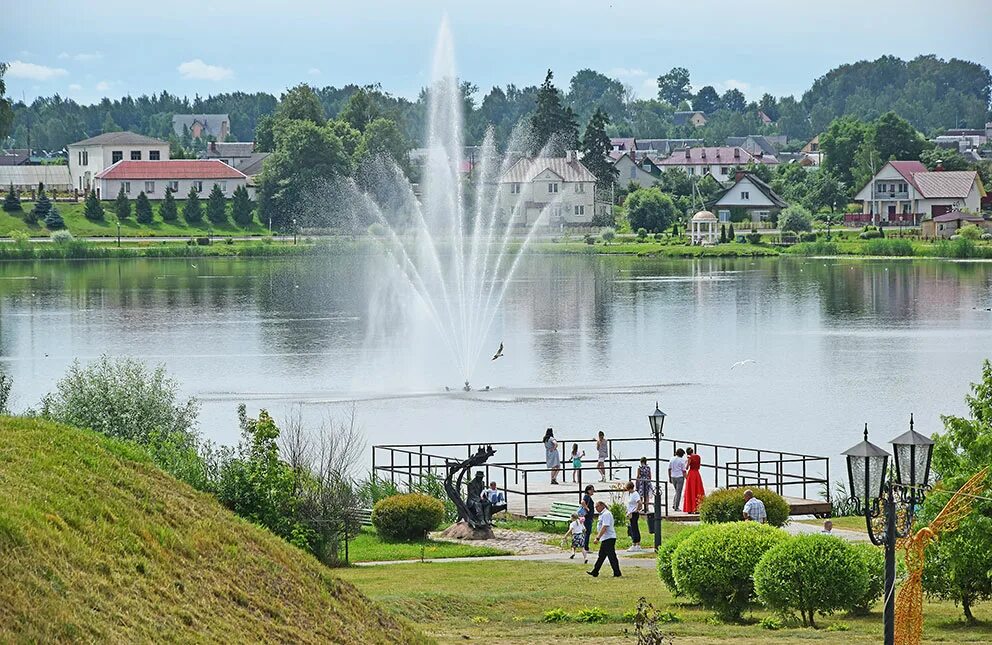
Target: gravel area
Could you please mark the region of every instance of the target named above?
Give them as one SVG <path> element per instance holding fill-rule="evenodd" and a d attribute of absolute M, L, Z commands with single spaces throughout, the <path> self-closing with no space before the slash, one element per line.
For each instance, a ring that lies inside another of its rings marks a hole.
<path fill-rule="evenodd" d="M 453 540 L 448 538 L 441 537 L 439 533 L 432 533 L 430 537 L 435 540 L 463 543 L 468 543 L 510 551 L 517 555 L 528 555 L 556 553 L 561 552 L 561 548 L 544 543 L 555 536 L 548 533 L 494 528 L 496 538 L 492 540 L 474 541 Z"/>

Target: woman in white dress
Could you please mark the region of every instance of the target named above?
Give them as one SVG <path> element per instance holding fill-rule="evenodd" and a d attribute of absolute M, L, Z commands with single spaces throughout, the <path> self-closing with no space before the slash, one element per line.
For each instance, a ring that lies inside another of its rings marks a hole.
<path fill-rule="evenodd" d="M 551 484 L 556 485 L 558 484 L 557 478 L 561 465 L 560 455 L 558 449 L 558 444 L 554 437 L 552 428 L 548 428 L 542 440 L 544 444 L 546 452 L 546 465 L 551 471 Z"/>

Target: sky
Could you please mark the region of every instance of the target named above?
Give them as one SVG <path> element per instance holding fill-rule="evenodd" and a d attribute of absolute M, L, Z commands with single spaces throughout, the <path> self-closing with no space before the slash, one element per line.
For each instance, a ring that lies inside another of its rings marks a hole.
<path fill-rule="evenodd" d="M 992 0 L 753 0 L 749 2 L 708 0 L 434 1 L 429 0 L 351 1 L 166 0 L 157 2 L 108 0 L 0 0 L 0 60 L 11 64 L 5 76 L 8 96 L 17 99 L 59 94 L 85 104 L 104 98 L 167 91 L 190 96 L 240 90 L 278 93 L 302 81 L 316 86 L 379 83 L 390 93 L 414 99 L 430 77 L 432 51 L 442 17 L 447 15 L 452 29 L 459 77 L 477 83 L 483 95 L 492 85 L 538 85 L 549 66 L 562 89 L 577 70 L 590 67 L 623 81 L 641 98 L 655 96 L 657 76 L 678 65 L 689 69 L 694 88 L 712 84 L 720 93 L 733 86 L 755 100 L 765 93 L 799 96 L 818 77 L 840 64 L 891 54 L 906 59 L 925 53 L 971 60 L 992 68 Z"/>

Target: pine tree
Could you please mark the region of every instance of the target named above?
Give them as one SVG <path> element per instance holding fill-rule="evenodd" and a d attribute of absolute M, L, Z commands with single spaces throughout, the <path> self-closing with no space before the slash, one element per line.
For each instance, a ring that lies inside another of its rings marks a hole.
<path fill-rule="evenodd" d="M 727 230 L 725 224 L 721 224 L 719 243 L 727 243 Z"/>
<path fill-rule="evenodd" d="M 16 212 L 22 210 L 19 193 L 14 188 L 12 181 L 5 196 L 2 208 L 7 212 Z"/>
<path fill-rule="evenodd" d="M 254 207 L 247 190 L 244 186 L 239 186 L 234 192 L 232 202 L 232 212 L 233 218 L 236 224 L 241 227 L 246 228 L 252 224 Z"/>
<path fill-rule="evenodd" d="M 124 190 L 124 185 L 122 183 L 115 202 L 115 212 L 118 220 L 123 221 L 129 218 L 131 214 L 131 207 L 130 202 Z"/>
<path fill-rule="evenodd" d="M 152 206 L 147 196 L 143 190 L 136 198 L 135 207 L 136 219 L 139 224 L 150 224 L 153 220 L 153 215 Z"/>
<path fill-rule="evenodd" d="M 729 226 L 728 232 L 727 234 L 729 242 L 733 242 L 736 240 L 736 236 L 734 226 L 732 221 Z"/>
<path fill-rule="evenodd" d="M 536 110 L 531 118 L 532 154 L 538 154 L 547 144 L 550 156 L 560 156 L 568 149 L 576 149 L 578 145 L 578 130 L 574 113 L 570 108 L 563 108 L 559 90 L 552 85 L 553 73 L 550 68 L 536 98 Z"/>
<path fill-rule="evenodd" d="M 91 190 L 88 194 L 86 198 L 84 210 L 84 215 L 87 219 L 95 221 L 104 220 L 104 212 L 99 200 L 97 197 L 95 190 Z"/>
<path fill-rule="evenodd" d="M 38 191 L 38 195 L 33 209 L 24 220 L 31 224 L 35 224 L 46 219 L 51 209 L 51 203 L 44 189 L 44 185 L 39 183 Z"/>
<path fill-rule="evenodd" d="M 612 161 L 610 153 L 612 147 L 610 138 L 606 131 L 606 127 L 609 123 L 609 118 L 601 109 L 597 108 L 590 120 L 584 133 L 582 144 L 583 157 L 582 162 L 597 179 L 597 187 L 601 190 L 607 190 L 617 180 L 619 173 Z"/>
<path fill-rule="evenodd" d="M 677 237 L 679 234 L 679 230 L 677 221 L 672 223 L 672 228 L 671 233 L 672 237 Z"/>
<path fill-rule="evenodd" d="M 201 222 L 203 216 L 198 193 L 192 185 L 183 206 L 183 216 L 187 223 L 192 224 Z"/>
<path fill-rule="evenodd" d="M 218 184 L 214 184 L 207 201 L 207 205 L 206 210 L 209 221 L 218 225 L 228 222 L 226 210 L 226 199 L 224 194 Z"/>
<path fill-rule="evenodd" d="M 53 203 L 44 221 L 45 226 L 52 231 L 59 230 L 65 228 L 65 223 L 58 210 L 56 205 Z"/>
<path fill-rule="evenodd" d="M 178 217 L 178 213 L 176 204 L 171 186 L 167 186 L 164 199 L 159 210 L 160 215 L 163 221 L 175 221 Z"/>

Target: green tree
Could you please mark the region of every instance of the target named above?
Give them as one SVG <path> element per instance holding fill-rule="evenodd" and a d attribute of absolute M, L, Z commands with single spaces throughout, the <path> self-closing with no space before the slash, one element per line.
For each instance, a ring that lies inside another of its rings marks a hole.
<path fill-rule="evenodd" d="M 195 186 L 191 186 L 182 209 L 183 217 L 188 224 L 197 224 L 201 222 L 203 217 L 202 209 L 199 196 Z"/>
<path fill-rule="evenodd" d="M 10 99 L 6 98 L 5 94 L 6 90 L 5 83 L 3 78 L 8 66 L 6 63 L 0 62 L 0 141 L 4 141 L 11 131 L 14 116 Z"/>
<path fill-rule="evenodd" d="M 252 223 L 254 206 L 251 200 L 248 192 L 245 186 L 238 186 L 233 193 L 232 204 L 232 215 L 234 220 L 237 225 L 243 228 L 249 227 Z"/>
<path fill-rule="evenodd" d="M 720 108 L 734 112 L 743 113 L 747 108 L 747 102 L 743 93 L 738 88 L 731 88 L 724 93 L 720 100 Z"/>
<path fill-rule="evenodd" d="M 607 190 L 617 180 L 619 173 L 612 161 L 610 154 L 612 147 L 610 138 L 606 131 L 606 127 L 609 123 L 609 117 L 598 107 L 589 121 L 582 140 L 583 164 L 597 179 L 597 185 L 600 190 Z"/>
<path fill-rule="evenodd" d="M 307 84 L 303 83 L 292 88 L 283 94 L 276 112 L 276 119 L 308 120 L 317 125 L 322 125 L 325 120 L 324 110 L 318 97 L 312 88 Z"/>
<path fill-rule="evenodd" d="M 855 165 L 855 156 L 866 137 L 868 129 L 867 124 L 852 116 L 847 116 L 833 120 L 827 129 L 820 137 L 820 148 L 824 155 L 822 167 L 848 186 L 853 186 L 854 178 L 852 171 Z"/>
<path fill-rule="evenodd" d="M 162 220 L 167 222 L 174 221 L 178 218 L 178 211 L 171 186 L 167 186 L 166 189 L 163 201 L 159 209 L 159 212 Z"/>
<path fill-rule="evenodd" d="M 918 160 L 921 154 L 929 145 L 922 135 L 907 121 L 894 112 L 890 111 L 880 116 L 873 124 L 866 138 L 866 143 L 873 148 L 882 162 L 890 160 Z"/>
<path fill-rule="evenodd" d="M 106 112 L 105 116 L 101 125 L 101 130 L 103 133 L 114 132 L 119 132 L 123 130 L 114 120 L 110 112 Z"/>
<path fill-rule="evenodd" d="M 779 109 L 775 97 L 765 92 L 762 96 L 757 107 L 774 122 L 779 120 Z"/>
<path fill-rule="evenodd" d="M 131 214 L 131 204 L 124 190 L 123 182 L 115 201 L 115 213 L 118 220 L 123 221 L 128 219 Z"/>
<path fill-rule="evenodd" d="M 349 157 L 355 158 L 359 146 L 363 140 L 363 133 L 351 126 L 350 123 L 342 119 L 334 119 L 327 122 L 326 126 L 332 133 L 340 139 L 345 151 Z M 401 131 L 399 136 L 404 136 Z M 403 144 L 408 144 L 405 140 Z M 374 134 L 373 137 L 379 136 Z"/>
<path fill-rule="evenodd" d="M 537 154 L 547 147 L 549 156 L 562 156 L 565 150 L 578 149 L 578 130 L 575 116 L 570 107 L 562 107 L 561 93 L 553 84 L 553 72 L 549 69 L 537 96 L 536 109 L 531 118 L 531 153 Z"/>
<path fill-rule="evenodd" d="M 274 149 L 274 131 L 273 131 L 275 120 L 274 116 L 270 115 L 264 115 L 258 121 L 254 134 L 254 150 L 257 152 L 272 152 Z"/>
<path fill-rule="evenodd" d="M 812 230 L 812 216 L 807 208 L 797 205 L 792 205 L 782 210 L 777 221 L 781 232 L 807 232 Z"/>
<path fill-rule="evenodd" d="M 708 85 L 701 88 L 697 94 L 693 97 L 692 101 L 693 109 L 708 114 L 717 110 L 720 106 L 720 97 L 713 86 Z"/>
<path fill-rule="evenodd" d="M 151 203 L 144 191 L 141 191 L 137 197 L 135 203 L 135 207 L 136 221 L 141 224 L 150 224 L 153 220 L 153 212 Z"/>
<path fill-rule="evenodd" d="M 960 604 L 968 621 L 975 622 L 972 610 L 977 602 L 992 598 L 992 511 L 992 502 L 986 496 L 972 500 L 972 511 L 960 523 L 956 530 L 941 534 L 939 541 L 932 541 L 927 549 L 923 581 L 925 591 L 932 597 L 953 601 Z M 965 398 L 970 413 L 969 417 L 943 416 L 944 432 L 934 435 L 932 465 L 937 484 L 924 503 L 917 520 L 918 526 L 925 526 L 933 520 L 956 490 L 981 469 L 992 464 L 992 364 L 986 359 L 983 364 L 981 382 L 972 384 L 971 391 Z"/>
<path fill-rule="evenodd" d="M 961 154 L 957 150 L 935 147 L 924 151 L 920 155 L 920 161 L 926 165 L 928 169 L 932 170 L 936 169 L 938 165 L 947 171 L 954 171 L 969 170 L 973 169 L 972 164 Z"/>
<path fill-rule="evenodd" d="M 63 229 L 65 228 L 65 223 L 56 205 L 52 204 L 48 213 L 44 220 L 44 223 L 47 228 L 52 231 Z"/>
<path fill-rule="evenodd" d="M 371 88 L 360 88 L 350 96 L 339 116 L 340 119 L 359 132 L 364 132 L 366 128 L 377 119 L 382 118 L 384 114 L 375 94 Z"/>
<path fill-rule="evenodd" d="M 727 243 L 728 239 L 727 234 L 726 224 L 721 224 L 719 242 L 722 243 Z"/>
<path fill-rule="evenodd" d="M 736 239 L 736 235 L 733 223 L 731 222 L 729 226 L 727 234 L 728 242 L 734 242 Z"/>
<path fill-rule="evenodd" d="M 29 223 L 34 224 L 40 221 L 44 221 L 47 217 L 51 208 L 51 202 L 46 193 L 43 184 L 39 184 L 37 198 L 34 206 L 30 214 Z"/>
<path fill-rule="evenodd" d="M 410 145 L 402 131 L 394 121 L 380 117 L 367 124 L 355 153 L 356 162 L 373 158 L 388 157 L 400 167 L 405 169 L 408 165 L 408 154 Z M 343 129 L 338 126 L 331 126 L 328 131 L 337 132 Z"/>
<path fill-rule="evenodd" d="M 682 102 L 691 98 L 691 93 L 690 76 L 688 70 L 682 67 L 676 67 L 671 69 L 668 73 L 659 76 L 657 80 L 659 100 L 666 102 L 673 106 L 677 106 Z"/>
<path fill-rule="evenodd" d="M 659 232 L 665 230 L 672 223 L 676 216 L 676 208 L 670 196 L 662 192 L 657 188 L 640 188 L 632 192 L 627 198 L 624 205 L 627 211 L 627 217 L 632 230 L 643 228 L 650 232 Z"/>
<path fill-rule="evenodd" d="M 207 199 L 206 212 L 208 220 L 214 224 L 220 225 L 228 221 L 226 209 L 226 198 L 219 185 L 215 183 Z"/>
<path fill-rule="evenodd" d="M 619 123 L 623 121 L 626 115 L 627 92 L 620 81 L 608 77 L 603 74 L 590 69 L 581 69 L 571 78 L 566 98 L 567 105 L 573 109 L 579 122 L 588 122 L 596 111 L 601 111 L 607 116 L 607 122 Z"/>
<path fill-rule="evenodd" d="M 22 210 L 19 193 L 14 187 L 11 181 L 5 196 L 2 209 L 7 212 L 16 212 Z"/>
<path fill-rule="evenodd" d="M 100 201 L 97 197 L 95 190 L 91 189 L 86 198 L 84 208 L 84 216 L 91 221 L 99 221 L 104 219 L 104 212 Z"/>
<path fill-rule="evenodd" d="M 849 194 L 842 183 L 829 171 L 820 168 L 809 173 L 806 196 L 801 202 L 814 212 L 828 207 L 833 213 L 837 207 L 845 208 Z"/>

